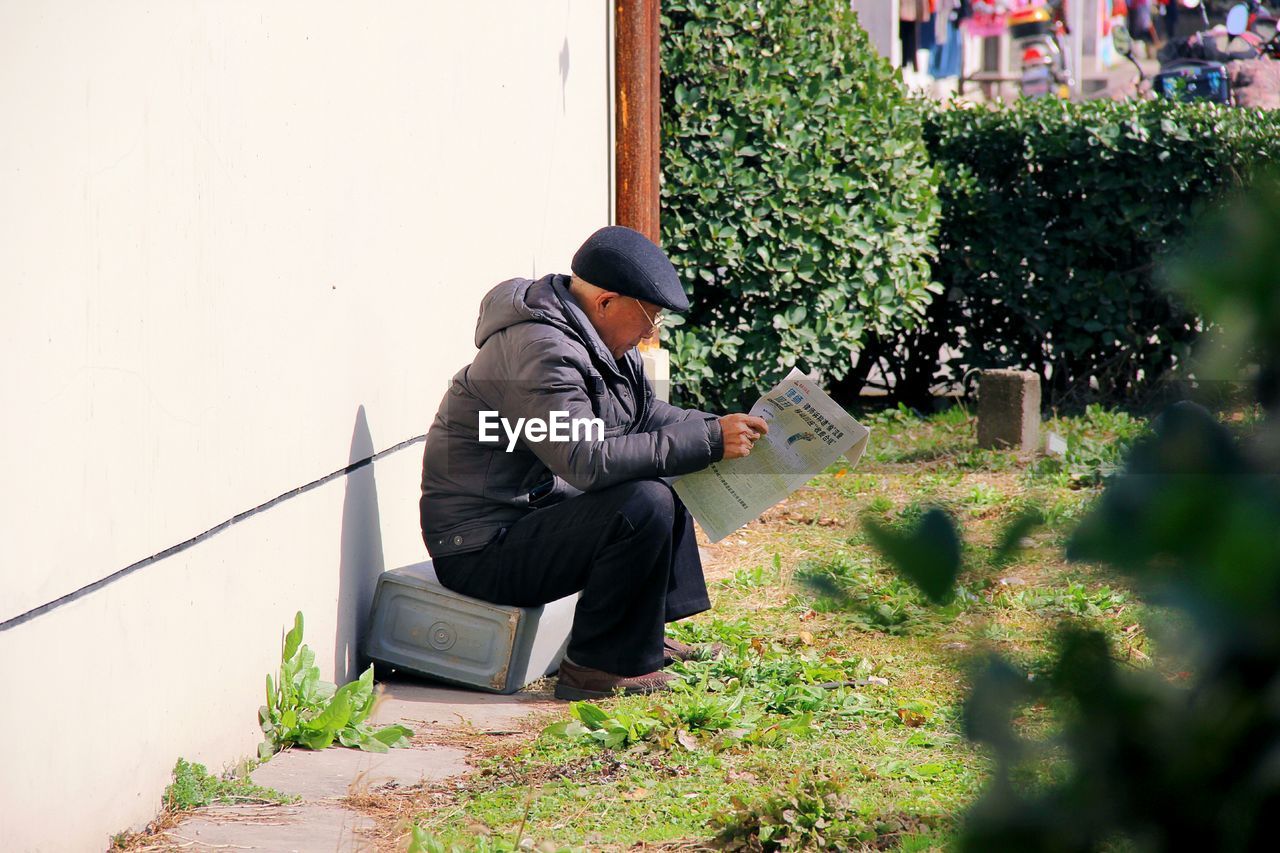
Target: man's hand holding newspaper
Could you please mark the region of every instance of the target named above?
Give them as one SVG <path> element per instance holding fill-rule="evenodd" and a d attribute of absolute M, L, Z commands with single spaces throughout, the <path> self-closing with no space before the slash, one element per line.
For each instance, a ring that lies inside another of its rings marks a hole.
<path fill-rule="evenodd" d="M 768 424 L 764 419 L 754 415 L 737 413 L 724 416 L 719 419 L 721 427 L 724 450 L 723 459 L 728 460 L 748 456 L 754 444 L 760 437 L 768 432 Z"/>
<path fill-rule="evenodd" d="M 870 433 L 818 387 L 816 381 L 795 371 L 759 399 L 741 425 L 735 423 L 733 436 L 726 438 L 726 458 L 701 471 L 681 477 L 675 482 L 674 489 L 712 542 L 718 541 L 781 501 L 843 455 L 855 466 L 865 451 Z M 751 447 L 746 431 L 761 432 L 750 418 L 761 418 L 767 427 Z M 749 452 L 730 456 L 729 439 L 747 443 Z"/>

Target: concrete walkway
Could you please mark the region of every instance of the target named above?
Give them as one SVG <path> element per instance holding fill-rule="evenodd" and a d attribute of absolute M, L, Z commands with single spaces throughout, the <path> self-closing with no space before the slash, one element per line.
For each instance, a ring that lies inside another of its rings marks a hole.
<path fill-rule="evenodd" d="M 477 736 L 513 733 L 529 723 L 532 716 L 565 707 L 543 692 L 501 696 L 447 688 L 406 680 L 389 680 L 373 718 L 375 725 L 401 723 L 414 731 L 413 746 L 378 755 L 338 747 L 317 752 L 294 748 L 278 755 L 251 773 L 252 781 L 302 798 L 294 805 L 222 805 L 192 811 L 160 839 L 160 844 L 191 851 L 216 850 L 294 851 L 324 853 L 378 850 L 370 832 L 374 822 L 345 802 L 347 796 L 407 789 L 467 773 L 467 753 Z"/>

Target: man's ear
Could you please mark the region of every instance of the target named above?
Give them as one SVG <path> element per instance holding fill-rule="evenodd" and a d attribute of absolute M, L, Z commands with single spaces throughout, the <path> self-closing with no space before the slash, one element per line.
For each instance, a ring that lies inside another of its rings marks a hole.
<path fill-rule="evenodd" d="M 597 295 L 596 303 L 596 307 L 602 317 L 609 306 L 616 303 L 620 295 L 614 292 L 605 291 Z"/>

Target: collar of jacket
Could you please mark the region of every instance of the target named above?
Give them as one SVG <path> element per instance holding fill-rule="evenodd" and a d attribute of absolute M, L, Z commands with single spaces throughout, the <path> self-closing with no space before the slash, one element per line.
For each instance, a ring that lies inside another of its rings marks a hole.
<path fill-rule="evenodd" d="M 633 432 L 647 421 L 649 409 L 652 404 L 641 360 L 634 348 L 625 353 L 621 360 L 614 358 L 594 327 L 569 290 L 570 277 L 558 275 L 551 280 L 551 290 L 560 303 L 565 319 L 593 352 L 593 361 L 603 370 L 611 372 L 633 389 L 638 409 L 628 432 Z"/>
<path fill-rule="evenodd" d="M 551 290 L 559 301 L 565 317 L 574 330 L 593 352 L 594 359 L 603 370 L 607 370 L 629 382 L 634 379 L 626 374 L 608 349 L 595 328 L 570 292 L 569 287 L 570 277 L 558 275 L 551 280 Z M 630 360 L 630 351 L 622 356 L 623 360 Z"/>

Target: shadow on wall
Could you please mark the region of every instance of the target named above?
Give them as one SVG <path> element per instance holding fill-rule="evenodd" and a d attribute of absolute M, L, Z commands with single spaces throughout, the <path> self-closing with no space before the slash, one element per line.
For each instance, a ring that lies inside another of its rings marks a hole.
<path fill-rule="evenodd" d="M 567 81 L 569 73 L 570 59 L 570 49 L 567 36 L 563 42 L 561 50 L 559 54 L 559 71 L 561 80 L 562 108 L 562 113 L 566 112 L 566 95 Z"/>
<path fill-rule="evenodd" d="M 384 571 L 384 559 L 374 466 L 371 462 L 347 474 L 342 516 L 334 675 L 335 683 L 342 684 L 358 676 L 363 666 L 359 650 L 367 625 L 377 578 Z M 371 458 L 375 452 L 364 406 L 357 409 L 348 462 L 352 464 Z"/>

